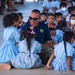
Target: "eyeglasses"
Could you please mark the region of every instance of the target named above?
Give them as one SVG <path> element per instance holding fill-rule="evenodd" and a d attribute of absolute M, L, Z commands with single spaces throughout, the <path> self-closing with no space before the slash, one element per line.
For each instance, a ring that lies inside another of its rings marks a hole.
<path fill-rule="evenodd" d="M 35 18 L 29 17 L 29 20 L 33 20 L 35 21 L 39 18 Z"/>

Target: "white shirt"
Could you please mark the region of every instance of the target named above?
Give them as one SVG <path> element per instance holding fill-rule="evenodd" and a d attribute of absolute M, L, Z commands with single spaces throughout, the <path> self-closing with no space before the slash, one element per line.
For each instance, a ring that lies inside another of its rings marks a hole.
<path fill-rule="evenodd" d="M 70 14 L 66 17 L 66 21 L 69 22 L 70 20 L 70 18 L 71 14 Z"/>
<path fill-rule="evenodd" d="M 45 7 L 49 9 L 52 8 L 52 4 L 50 0 L 50 2 L 46 1 L 43 2 L 43 7 Z"/>

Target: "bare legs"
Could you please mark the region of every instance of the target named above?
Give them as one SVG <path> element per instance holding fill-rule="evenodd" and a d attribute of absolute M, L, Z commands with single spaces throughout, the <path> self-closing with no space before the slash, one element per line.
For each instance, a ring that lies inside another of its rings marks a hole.
<path fill-rule="evenodd" d="M 15 9 L 14 1 L 12 0 L 8 0 L 8 4 L 7 2 L 8 6 L 8 11 L 17 11 L 17 9 Z"/>
<path fill-rule="evenodd" d="M 8 3 L 8 9 L 14 11 L 14 1 L 13 0 L 9 0 Z"/>

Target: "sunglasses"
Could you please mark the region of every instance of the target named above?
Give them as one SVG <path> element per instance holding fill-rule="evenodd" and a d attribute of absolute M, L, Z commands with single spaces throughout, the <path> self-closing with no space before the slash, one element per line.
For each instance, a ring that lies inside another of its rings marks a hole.
<path fill-rule="evenodd" d="M 29 17 L 29 20 L 34 20 L 35 21 L 39 19 L 37 18 L 35 18 Z"/>

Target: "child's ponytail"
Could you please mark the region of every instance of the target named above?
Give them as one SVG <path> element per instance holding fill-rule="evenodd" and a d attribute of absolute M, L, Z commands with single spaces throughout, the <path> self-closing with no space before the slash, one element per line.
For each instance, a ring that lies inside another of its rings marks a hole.
<path fill-rule="evenodd" d="M 74 37 L 74 33 L 72 31 L 68 31 L 64 33 L 63 37 L 64 45 L 66 56 L 67 57 L 66 45 L 66 42 L 69 42 L 70 44 L 70 39 L 71 41 L 72 37 Z"/>

